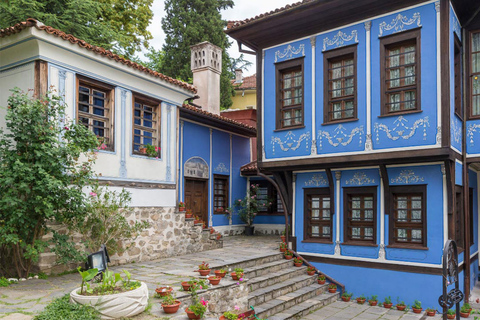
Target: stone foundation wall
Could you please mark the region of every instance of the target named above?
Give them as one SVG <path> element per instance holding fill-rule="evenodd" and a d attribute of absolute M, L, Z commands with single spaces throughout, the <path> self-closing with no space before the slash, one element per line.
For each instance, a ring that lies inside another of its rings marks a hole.
<path fill-rule="evenodd" d="M 135 207 L 133 213 L 125 217 L 130 221 L 149 221 L 150 227 L 142 232 L 134 241 L 134 245 L 128 250 L 121 254 L 110 255 L 111 262 L 110 265 L 118 265 L 133 262 L 146 261 L 214 249 L 223 247 L 223 239 L 217 240 L 217 233 L 210 234 L 210 230 L 203 230 L 201 223 L 194 226 L 194 219 L 185 219 L 185 212 L 177 212 L 175 207 Z M 38 264 L 38 270 L 47 273 L 57 273 L 74 269 L 77 265 L 56 265 L 56 255 L 47 251 L 41 254 Z M 81 238 L 75 235 L 74 239 L 78 244 Z M 131 243 L 127 240 L 126 244 Z"/>

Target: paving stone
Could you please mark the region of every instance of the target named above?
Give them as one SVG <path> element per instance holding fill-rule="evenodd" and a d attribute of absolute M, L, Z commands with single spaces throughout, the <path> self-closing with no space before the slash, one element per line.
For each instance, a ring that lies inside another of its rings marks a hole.
<path fill-rule="evenodd" d="M 5 317 L 1 318 L 3 320 L 29 320 L 33 319 L 33 316 L 31 315 L 27 315 L 19 313 L 12 313 L 14 314 L 10 314 Z"/>

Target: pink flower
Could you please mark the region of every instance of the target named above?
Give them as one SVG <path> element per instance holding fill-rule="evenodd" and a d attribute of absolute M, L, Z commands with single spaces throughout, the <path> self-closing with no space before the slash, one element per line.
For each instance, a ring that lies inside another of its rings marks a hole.
<path fill-rule="evenodd" d="M 199 288 L 202 289 L 204 288 L 200 285 Z"/>
<path fill-rule="evenodd" d="M 206 306 L 208 303 L 208 301 L 206 301 L 202 299 L 201 298 L 201 302 L 203 306 Z"/>
<path fill-rule="evenodd" d="M 240 282 L 243 281 L 243 278 L 240 278 L 239 280 Z"/>
<path fill-rule="evenodd" d="M 235 305 L 234 308 L 235 310 L 239 310 L 241 308 L 239 306 Z"/>
<path fill-rule="evenodd" d="M 89 192 L 90 196 L 94 197 L 98 195 L 94 192 L 90 192 L 90 194 Z"/>
<path fill-rule="evenodd" d="M 66 126 L 63 128 L 68 131 L 70 129 Z"/>
<path fill-rule="evenodd" d="M 241 199 L 239 199 L 238 202 L 241 202 Z"/>
<path fill-rule="evenodd" d="M 154 158 L 157 159 L 158 159 L 158 157 Z"/>
<path fill-rule="evenodd" d="M 240 285 L 239 281 L 238 283 L 237 281 L 237 285 Z"/>

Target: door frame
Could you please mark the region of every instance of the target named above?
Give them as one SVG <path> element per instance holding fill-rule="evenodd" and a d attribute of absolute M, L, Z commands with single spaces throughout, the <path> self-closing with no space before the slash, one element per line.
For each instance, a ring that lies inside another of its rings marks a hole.
<path fill-rule="evenodd" d="M 187 180 L 195 181 L 204 182 L 204 188 L 203 193 L 206 195 L 204 196 L 205 202 L 205 210 L 202 216 L 201 217 L 205 224 L 208 229 L 209 225 L 209 192 L 208 194 L 209 187 L 209 183 L 210 179 L 199 178 L 189 177 L 184 177 L 184 187 L 185 185 L 184 192 L 184 199 L 186 200 L 185 194 L 186 192 Z"/>

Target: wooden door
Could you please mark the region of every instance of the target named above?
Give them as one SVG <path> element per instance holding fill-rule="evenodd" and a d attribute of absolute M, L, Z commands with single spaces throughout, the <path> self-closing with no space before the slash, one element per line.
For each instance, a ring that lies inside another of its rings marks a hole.
<path fill-rule="evenodd" d="M 185 203 L 187 209 L 191 209 L 193 214 L 199 216 L 205 223 L 208 228 L 208 193 L 207 184 L 208 180 L 189 179 L 187 177 L 185 180 Z"/>

